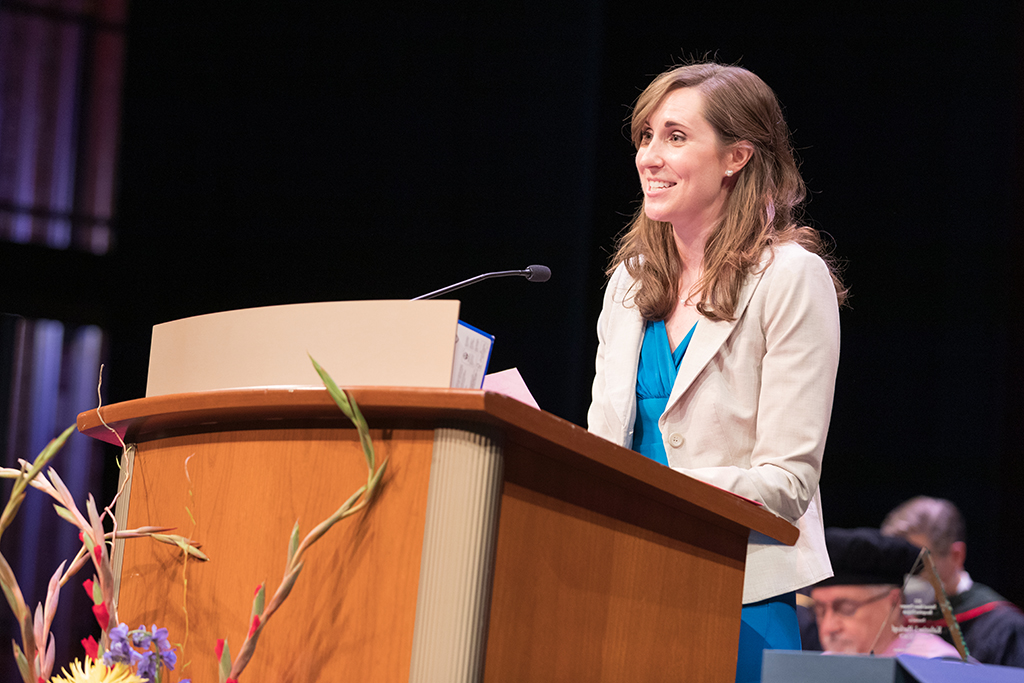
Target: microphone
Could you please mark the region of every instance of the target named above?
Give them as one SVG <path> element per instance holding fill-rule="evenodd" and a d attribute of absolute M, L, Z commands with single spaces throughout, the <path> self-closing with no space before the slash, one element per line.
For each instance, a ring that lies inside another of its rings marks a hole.
<path fill-rule="evenodd" d="M 522 270 L 511 270 L 486 273 L 411 299 L 412 300 L 424 300 L 434 298 L 487 279 L 512 276 L 522 276 L 532 282 L 545 282 L 550 278 L 551 272 L 548 267 L 541 265 L 532 265 Z"/>

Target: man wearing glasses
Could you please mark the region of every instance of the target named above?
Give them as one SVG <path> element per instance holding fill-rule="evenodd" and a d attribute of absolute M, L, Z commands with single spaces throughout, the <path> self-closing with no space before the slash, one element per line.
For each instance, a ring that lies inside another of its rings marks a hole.
<path fill-rule="evenodd" d="M 983 663 L 1007 666 L 1024 667 L 1024 612 L 987 586 L 973 581 L 964 566 L 967 552 L 965 523 L 960 511 L 948 500 L 919 496 L 907 501 L 890 512 L 881 526 L 882 533 L 887 536 L 899 536 L 918 546 L 928 547 L 930 551 L 971 655 Z M 943 630 L 943 636 L 948 640 L 948 631 Z"/>
<path fill-rule="evenodd" d="M 825 651 L 845 654 L 868 653 L 884 656 L 907 654 L 929 657 L 959 657 L 955 648 L 933 633 L 911 629 L 902 607 L 905 601 L 901 587 L 916 561 L 919 549 L 903 539 L 883 536 L 876 528 L 844 529 L 830 528 L 824 533 L 835 576 L 812 587 L 811 594 L 821 645 Z"/>

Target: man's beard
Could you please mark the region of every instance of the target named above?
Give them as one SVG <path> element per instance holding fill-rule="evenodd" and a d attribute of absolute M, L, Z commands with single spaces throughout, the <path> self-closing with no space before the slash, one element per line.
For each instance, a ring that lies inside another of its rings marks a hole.
<path fill-rule="evenodd" d="M 826 651 L 845 654 L 861 654 L 863 653 L 859 646 L 851 640 L 841 636 L 823 638 L 822 644 Z"/>

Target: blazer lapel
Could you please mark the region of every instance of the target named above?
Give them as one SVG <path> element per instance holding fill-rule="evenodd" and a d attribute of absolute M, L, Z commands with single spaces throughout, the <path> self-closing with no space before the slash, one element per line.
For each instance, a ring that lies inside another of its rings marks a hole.
<path fill-rule="evenodd" d="M 680 363 L 680 367 L 667 404 L 666 413 L 684 394 L 730 336 L 741 319 L 750 300 L 765 271 L 763 263 L 760 271 L 749 275 L 739 295 L 734 320 L 730 321 L 720 321 L 701 320 L 697 325 L 690 343 Z"/>
<path fill-rule="evenodd" d="M 614 387 L 615 391 L 609 395 L 606 409 L 612 414 L 606 414 L 607 423 L 619 425 L 621 431 L 620 440 L 628 446 L 627 437 L 634 419 L 636 386 L 639 356 L 644 330 L 644 322 L 637 307 L 621 308 L 621 317 L 615 321 L 615 333 L 618 337 L 613 347 L 618 351 L 613 358 L 606 358 L 606 387 Z"/>

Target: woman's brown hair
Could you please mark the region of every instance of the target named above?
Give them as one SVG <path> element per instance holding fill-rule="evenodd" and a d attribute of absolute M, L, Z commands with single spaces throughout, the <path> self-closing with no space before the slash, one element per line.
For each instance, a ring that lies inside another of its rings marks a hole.
<path fill-rule="evenodd" d="M 712 63 L 695 63 L 674 68 L 658 76 L 638 97 L 631 116 L 631 138 L 637 148 L 649 118 L 671 91 L 692 86 L 702 93 L 705 118 L 714 129 L 723 147 L 744 140 L 754 147 L 750 161 L 735 175 L 721 222 L 713 230 L 705 246 L 702 277 L 697 285 L 697 311 L 712 320 L 734 320 L 737 299 L 745 278 L 761 261 L 766 250 L 790 240 L 821 256 L 829 266 L 840 305 L 845 301 L 846 291 L 816 229 L 798 225 L 800 207 L 806 196 L 806 188 L 796 165 L 788 129 L 775 93 L 757 76 L 743 68 Z M 682 267 L 670 223 L 649 220 L 642 204 L 619 241 L 608 272 L 609 276 L 621 262 L 639 285 L 633 300 L 646 320 L 661 320 L 669 316 L 679 297 L 677 289 Z"/>

